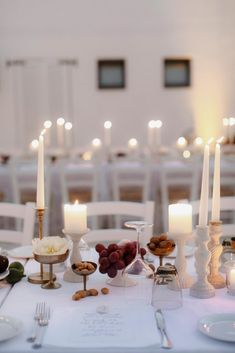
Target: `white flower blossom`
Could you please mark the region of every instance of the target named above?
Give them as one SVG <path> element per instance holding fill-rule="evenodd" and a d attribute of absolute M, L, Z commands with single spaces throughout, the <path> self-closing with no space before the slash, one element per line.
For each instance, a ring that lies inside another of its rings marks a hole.
<path fill-rule="evenodd" d="M 33 242 L 33 253 L 40 255 L 57 255 L 64 254 L 68 249 L 68 240 L 64 238 L 62 238 L 58 236 L 51 236 L 49 237 L 45 237 L 42 239 L 33 239 L 32 244 Z"/>

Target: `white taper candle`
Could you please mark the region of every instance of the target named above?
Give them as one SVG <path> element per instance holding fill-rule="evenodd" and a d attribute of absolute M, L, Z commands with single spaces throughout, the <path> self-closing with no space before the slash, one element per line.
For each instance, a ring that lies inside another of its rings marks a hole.
<path fill-rule="evenodd" d="M 204 152 L 203 169 L 202 174 L 201 193 L 199 211 L 199 226 L 203 227 L 207 226 L 208 222 L 208 207 L 209 187 L 209 146 L 207 143 L 204 148 Z"/>
<path fill-rule="evenodd" d="M 215 152 L 214 171 L 213 184 L 213 188 L 212 207 L 212 221 L 220 221 L 220 144 L 218 143 L 216 145 Z"/>
<path fill-rule="evenodd" d="M 45 208 L 45 204 L 44 197 L 45 199 L 44 180 L 44 139 L 43 135 L 40 135 L 39 139 L 38 152 L 38 160 L 37 179 L 37 195 L 36 200 L 37 208 L 39 209 L 43 209 Z"/>

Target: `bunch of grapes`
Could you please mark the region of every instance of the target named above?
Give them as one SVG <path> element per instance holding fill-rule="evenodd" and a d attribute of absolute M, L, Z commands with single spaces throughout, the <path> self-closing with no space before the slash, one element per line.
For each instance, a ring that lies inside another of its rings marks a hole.
<path fill-rule="evenodd" d="M 102 244 L 97 244 L 95 248 L 99 255 L 99 271 L 103 274 L 107 273 L 110 278 L 114 278 L 117 274 L 117 270 L 122 270 L 132 262 L 136 255 L 137 248 L 137 242 L 128 242 L 121 245 L 114 244 L 110 244 L 107 248 Z M 142 247 L 140 250 L 142 258 L 146 254 L 146 250 Z"/>

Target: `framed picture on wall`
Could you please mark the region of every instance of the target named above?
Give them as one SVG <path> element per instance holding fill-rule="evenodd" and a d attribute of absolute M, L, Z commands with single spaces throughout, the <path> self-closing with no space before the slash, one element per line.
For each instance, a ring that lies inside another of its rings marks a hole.
<path fill-rule="evenodd" d="M 189 87 L 191 82 L 190 74 L 190 68 L 191 64 L 189 59 L 188 59 L 187 59 L 166 58 L 165 60 L 164 58 L 164 86 L 167 87 Z"/>
<path fill-rule="evenodd" d="M 125 88 L 125 61 L 123 60 L 99 60 L 98 63 L 98 88 L 101 89 L 121 89 Z"/>

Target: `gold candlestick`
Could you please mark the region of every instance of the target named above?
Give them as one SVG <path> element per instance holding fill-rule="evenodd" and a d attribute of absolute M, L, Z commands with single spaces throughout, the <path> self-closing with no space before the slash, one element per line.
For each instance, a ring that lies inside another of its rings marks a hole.
<path fill-rule="evenodd" d="M 220 261 L 220 256 L 223 250 L 223 248 L 221 244 L 220 243 L 220 236 L 222 235 L 222 231 L 221 227 L 222 223 L 221 221 L 210 221 L 209 230 L 210 240 L 208 244 L 208 248 L 211 253 L 211 258 L 209 264 L 209 271 L 208 280 L 216 289 L 225 287 L 225 280 L 221 274 L 219 273 Z"/>
<path fill-rule="evenodd" d="M 43 264 L 41 262 L 40 267 L 40 272 L 31 274 L 28 277 L 28 281 L 33 284 L 43 284 L 49 282 L 50 278 L 50 274 L 48 272 L 44 272 L 43 268 Z M 36 209 L 37 211 L 38 221 L 39 235 L 39 239 L 42 240 L 43 236 L 43 220 L 45 209 L 45 208 L 43 209 Z M 56 278 L 56 277 L 53 273 L 53 280 L 57 279 Z"/>

